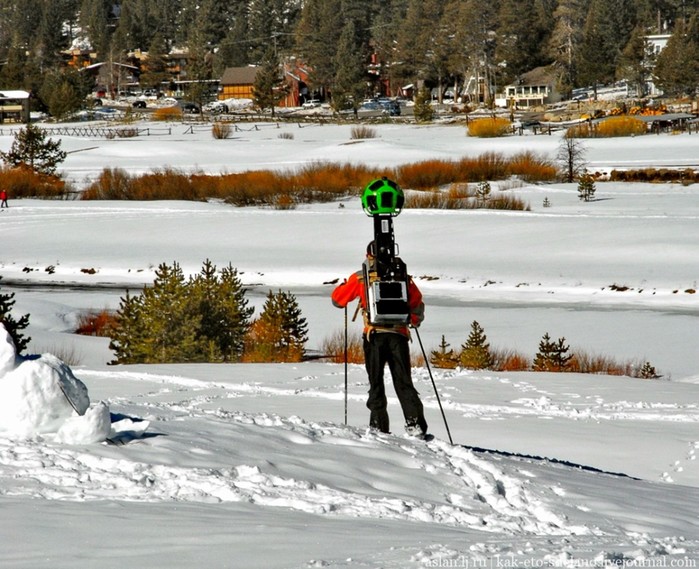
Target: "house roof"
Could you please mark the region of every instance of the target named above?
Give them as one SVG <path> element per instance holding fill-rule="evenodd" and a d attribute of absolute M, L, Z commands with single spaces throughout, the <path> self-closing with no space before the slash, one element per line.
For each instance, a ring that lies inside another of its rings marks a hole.
<path fill-rule="evenodd" d="M 677 121 L 695 119 L 694 115 L 687 113 L 667 113 L 660 115 L 635 115 L 635 117 L 645 122 L 651 123 L 656 122 L 675 122 Z"/>
<path fill-rule="evenodd" d="M 527 85 L 531 86 L 538 85 L 551 85 L 556 83 L 556 70 L 551 66 L 544 66 L 535 68 L 519 76 L 513 85 Z"/>
<path fill-rule="evenodd" d="M 254 83 L 259 67 L 248 66 L 246 67 L 230 67 L 225 69 L 221 81 L 221 85 L 250 85 Z"/>
<path fill-rule="evenodd" d="M 22 90 L 4 90 L 0 92 L 0 99 L 27 99 L 30 97 L 30 93 L 26 91 Z"/>

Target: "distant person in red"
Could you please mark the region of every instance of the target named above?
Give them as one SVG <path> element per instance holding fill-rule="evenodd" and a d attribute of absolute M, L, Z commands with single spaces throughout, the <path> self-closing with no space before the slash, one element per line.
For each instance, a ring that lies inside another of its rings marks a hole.
<path fill-rule="evenodd" d="M 369 323 L 367 313 L 367 306 L 363 270 L 350 275 L 347 281 L 335 288 L 331 296 L 334 305 L 339 308 L 343 308 L 359 297 L 364 317 L 363 345 L 366 368 L 370 385 L 367 407 L 370 411 L 370 427 L 385 433 L 389 432 L 389 420 L 384 382 L 384 368 L 387 363 L 392 376 L 393 384 L 404 414 L 407 434 L 421 438 L 427 434 L 427 425 L 424 415 L 422 403 L 411 379 L 411 375 L 408 325 L 402 324 L 377 326 Z M 424 318 L 424 306 L 421 292 L 410 277 L 408 283 L 408 304 L 410 312 L 410 325 L 418 327 Z M 371 264 L 375 261 L 372 241 L 367 249 L 367 258 Z"/>
<path fill-rule="evenodd" d="M 4 190 L 0 190 L 0 208 L 4 208 L 9 207 L 8 205 L 7 198 L 7 194 L 6 190 L 2 189 Z"/>

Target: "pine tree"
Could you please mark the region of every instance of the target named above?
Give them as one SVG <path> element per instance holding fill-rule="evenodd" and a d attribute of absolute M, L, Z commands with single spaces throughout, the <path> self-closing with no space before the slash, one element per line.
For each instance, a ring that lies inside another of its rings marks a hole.
<path fill-rule="evenodd" d="M 199 274 L 190 279 L 187 287 L 188 291 L 187 295 L 192 306 L 191 311 L 200 317 L 198 335 L 205 346 L 208 361 L 237 361 L 242 357 L 245 337 L 250 325 L 250 319 L 254 309 L 248 306 L 244 288 L 236 270 L 230 264 L 218 273 L 215 265 L 206 259 Z"/>
<path fill-rule="evenodd" d="M 449 369 L 453 369 L 459 364 L 459 357 L 455 354 L 453 349 L 446 350 L 449 348 L 450 344 L 446 342 L 444 334 L 442 337 L 441 342 L 439 346 L 439 350 L 432 351 L 430 355 L 430 363 L 438 368 Z"/>
<path fill-rule="evenodd" d="M 275 106 L 285 97 L 289 90 L 289 84 L 285 82 L 281 72 L 281 68 L 271 47 L 267 52 L 263 64 L 256 73 L 253 89 L 253 102 L 260 110 L 271 109 L 271 113 L 274 118 L 275 115 Z"/>
<path fill-rule="evenodd" d="M 89 40 L 92 47 L 95 51 L 99 60 L 102 61 L 106 58 L 109 50 L 109 22 L 113 4 L 112 0 L 82 0 L 79 15 L 80 26 Z"/>
<path fill-rule="evenodd" d="M 146 68 L 139 79 L 141 87 L 159 89 L 162 83 L 168 80 L 170 76 L 167 67 L 166 56 L 169 51 L 164 37 L 160 33 L 156 33 L 152 39 L 148 49 L 148 58 L 146 62 Z"/>
<path fill-rule="evenodd" d="M 311 70 L 310 85 L 314 90 L 328 91 L 337 73 L 335 56 L 341 31 L 343 27 L 341 4 L 341 0 L 306 0 L 303 5 L 297 32 L 297 47 L 305 62 Z"/>
<path fill-rule="evenodd" d="M 630 0 L 591 0 L 584 27 L 581 41 L 578 71 L 578 82 L 584 85 L 592 85 L 595 90 L 597 84 L 606 84 L 614 81 L 622 50 L 631 35 L 634 19 L 633 7 Z"/>
<path fill-rule="evenodd" d="M 359 38 L 353 21 L 349 20 L 345 25 L 341 34 L 336 55 L 336 72 L 333 85 L 332 98 L 332 107 L 338 112 L 347 108 L 352 108 L 356 116 L 358 110 L 366 94 L 366 59 L 363 46 L 359 42 Z"/>
<path fill-rule="evenodd" d="M 120 299 L 120 304 L 115 317 L 115 323 L 110 332 L 110 341 L 109 348 L 115 353 L 115 359 L 110 363 L 114 364 L 143 363 L 147 361 L 146 344 L 145 340 L 147 333 L 143 324 L 142 314 L 143 310 L 143 296 L 131 296 L 127 290 L 126 296 Z"/>
<path fill-rule="evenodd" d="M 16 132 L 14 139 L 9 152 L 0 152 L 0 158 L 11 166 L 15 167 L 26 166 L 41 174 L 54 175 L 58 165 L 65 160 L 67 154 L 60 149 L 61 141 L 46 140 L 46 133 L 40 128 L 29 123 L 22 129 Z"/>
<path fill-rule="evenodd" d="M 471 325 L 471 330 L 466 342 L 462 346 L 462 350 L 460 358 L 460 363 L 464 368 L 473 369 L 488 369 L 492 367 L 494 362 L 487 339 L 483 329 L 478 322 L 474 320 Z"/>
<path fill-rule="evenodd" d="M 491 196 L 491 184 L 487 181 L 482 181 L 478 183 L 476 191 L 476 197 L 479 203 L 483 206 L 487 203 Z"/>
<path fill-rule="evenodd" d="M 2 323 L 12 339 L 15 345 L 17 354 L 20 354 L 28 345 L 31 340 L 31 337 L 25 337 L 21 331 L 25 329 L 29 324 L 29 314 L 26 314 L 17 319 L 12 315 L 11 311 L 16 301 L 14 300 L 15 294 L 13 293 L 5 294 L 0 292 L 0 323 Z"/>
<path fill-rule="evenodd" d="M 594 197 L 596 189 L 595 184 L 594 177 L 586 171 L 579 177 L 578 188 L 578 193 L 580 200 L 587 202 L 591 201 Z"/>
<path fill-rule="evenodd" d="M 203 361 L 207 359 L 201 355 L 198 332 L 202 315 L 194 313 L 189 302 L 189 296 L 182 270 L 179 264 L 175 262 L 172 266 L 162 263 L 155 272 L 156 277 L 152 285 L 143 290 L 143 311 L 141 315 L 147 333 L 146 340 L 148 359 L 145 363 Z"/>
<path fill-rule="evenodd" d="M 552 341 L 547 332 L 543 337 L 539 344 L 539 349 L 533 361 L 533 369 L 536 371 L 560 372 L 565 371 L 574 355 L 568 354 L 569 348 L 565 343 L 565 338 L 559 338 L 557 342 Z"/>
<path fill-rule="evenodd" d="M 429 89 L 423 88 L 418 93 L 415 98 L 414 109 L 414 116 L 417 122 L 431 122 L 434 117 L 434 110 L 431 104 L 431 97 Z"/>
<path fill-rule="evenodd" d="M 559 0 L 558 5 L 554 11 L 554 25 L 549 42 L 549 52 L 557 66 L 561 70 L 560 87 L 562 92 L 570 91 L 578 82 L 578 68 L 580 51 L 582 42 L 585 19 L 589 0 Z"/>
<path fill-rule="evenodd" d="M 297 362 L 302 360 L 305 352 L 305 344 L 307 340 L 307 320 L 301 316 L 301 311 L 293 294 L 280 291 L 274 293 L 270 290 L 259 318 L 252 325 L 247 338 L 245 354 L 245 361 L 252 362 Z"/>
<path fill-rule="evenodd" d="M 674 96 L 694 94 L 699 80 L 699 16 L 694 15 L 688 25 L 681 21 L 677 25 L 665 48 L 658 55 L 654 72 L 656 76 L 655 83 L 664 91 L 665 95 Z"/>
<path fill-rule="evenodd" d="M 646 361 L 643 365 L 639 371 L 638 377 L 645 379 L 658 379 L 662 376 L 657 373 L 656 369 L 650 362 Z"/>

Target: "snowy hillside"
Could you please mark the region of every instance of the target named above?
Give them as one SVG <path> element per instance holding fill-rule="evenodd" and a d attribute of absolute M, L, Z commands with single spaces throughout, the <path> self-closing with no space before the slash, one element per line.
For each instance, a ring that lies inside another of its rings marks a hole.
<path fill-rule="evenodd" d="M 372 228 L 356 200 L 287 210 L 237 209 L 217 203 L 162 203 L 10 201 L 10 209 L 0 214 L 0 288 L 15 295 L 17 313 L 31 313 L 30 353 L 73 351 L 78 363 L 69 368 L 51 356 L 15 358 L 11 345 L 0 342 L 0 567 L 50 569 L 149 567 L 266 568 L 581 567 L 598 566 L 695 567 L 699 559 L 699 361 L 696 350 L 699 219 L 699 192 L 694 186 L 599 184 L 596 202 L 582 204 L 572 185 L 558 184 L 509 189 L 532 204 L 531 213 L 404 211 L 395 222 L 401 254 L 426 297 L 427 317 L 419 332 L 428 350 L 436 347 L 443 333 L 454 348 L 465 341 L 472 319 L 481 322 L 492 345 L 533 354 L 544 331 L 594 353 L 651 361 L 665 377 L 658 381 L 574 374 L 508 373 L 432 370 L 455 445 L 450 445 L 427 369 L 413 370 L 435 441 L 427 443 L 403 437 L 396 397 L 389 400 L 393 435 L 367 432 L 366 376 L 362 366 L 348 366 L 348 425 L 344 424 L 344 366 L 319 362 L 292 364 L 110 366 L 106 340 L 71 335 L 79 311 L 117 306 L 124 289 L 150 282 L 157 263 L 179 261 L 185 271 L 197 271 L 204 259 L 237 267 L 257 308 L 270 288 L 292 289 L 309 323 L 311 350 L 343 325 L 343 313 L 329 305 L 330 281 L 355 271 Z M 67 177 L 81 181 L 111 164 L 136 172 L 168 164 L 207 171 L 234 171 L 250 167 L 284 168 L 319 158 L 389 165 L 432 157 L 455 157 L 489 150 L 555 152 L 556 136 L 473 141 L 459 127 L 377 127 L 379 138 L 347 146 L 349 127 L 298 128 L 294 141 L 280 139 L 270 128 L 238 134 L 234 140 L 213 141 L 207 132 L 125 140 L 63 139 L 71 153 L 64 166 Z M 588 156 L 593 168 L 696 163 L 699 136 L 680 135 L 589 142 Z M 85 415 L 78 418 L 62 392 L 78 398 Z M 8 148 L 12 137 L 3 136 L 0 148 Z"/>

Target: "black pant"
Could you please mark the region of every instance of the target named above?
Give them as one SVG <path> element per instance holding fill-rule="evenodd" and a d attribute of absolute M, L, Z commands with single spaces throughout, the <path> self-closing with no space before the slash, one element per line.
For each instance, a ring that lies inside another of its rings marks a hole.
<path fill-rule="evenodd" d="M 384 366 L 388 364 L 391 374 L 395 391 L 401 405 L 407 427 L 419 427 L 423 433 L 427 433 L 427 425 L 424 416 L 423 406 L 420 400 L 419 395 L 412 383 L 408 339 L 401 334 L 396 333 L 372 332 L 367 339 L 365 334 L 363 341 L 365 360 L 370 386 L 367 406 L 370 411 L 370 426 L 384 432 L 389 433 L 389 419 L 387 411 L 387 402 L 384 383 Z"/>

